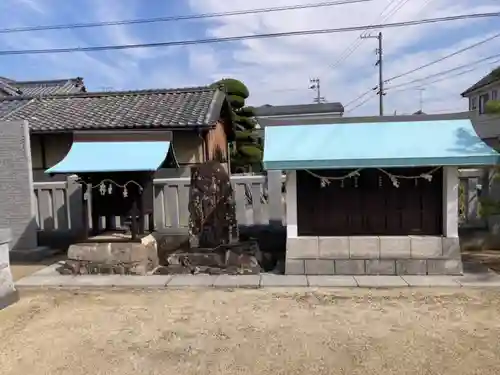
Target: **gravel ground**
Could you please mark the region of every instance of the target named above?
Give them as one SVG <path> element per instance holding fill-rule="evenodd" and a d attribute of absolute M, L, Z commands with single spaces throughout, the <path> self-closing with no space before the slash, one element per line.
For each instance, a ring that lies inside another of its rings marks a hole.
<path fill-rule="evenodd" d="M 115 290 L 94 292 L 56 291 L 24 292 L 20 302 L 0 312 L 0 367 L 2 375 L 37 374 L 106 375 L 151 374 L 351 374 L 375 375 L 404 374 L 498 374 L 500 367 L 500 292 L 475 290 L 450 290 L 433 288 L 422 290 L 409 289 L 383 290 L 317 290 L 311 293 L 300 290 L 225 290 L 133 291 Z"/>

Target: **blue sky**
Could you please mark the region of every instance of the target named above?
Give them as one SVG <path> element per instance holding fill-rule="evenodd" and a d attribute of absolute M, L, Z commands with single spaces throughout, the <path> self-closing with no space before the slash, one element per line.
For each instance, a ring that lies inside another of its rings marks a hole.
<path fill-rule="evenodd" d="M 206 85 L 222 77 L 232 76 L 243 80 L 251 89 L 251 104 L 287 104 L 310 103 L 314 93 L 308 88 L 309 78 L 317 76 L 321 79 L 324 97 L 329 101 L 340 101 L 345 104 L 377 84 L 374 49 L 375 40 L 364 40 L 350 57 L 340 64 L 334 64 L 348 48 L 358 41 L 359 32 L 249 41 L 222 44 L 150 49 L 46 55 L 0 56 L 0 76 L 21 80 L 64 78 L 81 76 L 90 90 L 161 88 Z M 0 34 L 0 50 L 51 48 L 127 44 L 194 39 L 310 29 L 329 28 L 385 22 L 393 22 L 468 13 L 500 11 L 499 0 L 373 0 L 369 2 L 317 9 L 231 17 L 216 19 L 82 29 Z M 315 2 L 310 0 L 277 0 L 272 3 L 262 0 L 249 1 L 191 0 L 0 0 L 0 28 L 53 24 L 76 23 L 217 12 Z M 384 30 L 385 67 L 384 72 L 387 78 L 412 69 L 498 32 L 498 19 L 476 20 Z M 466 103 L 458 94 L 500 62 L 492 61 L 477 65 L 469 73 L 431 85 L 424 84 L 424 111 L 431 112 L 466 109 Z M 498 53 L 500 42 L 500 37 L 494 41 L 391 83 L 397 85 L 464 64 L 469 64 L 481 58 Z M 418 110 L 420 93 L 414 83 L 386 95 L 387 112 L 405 113 Z M 367 95 L 367 104 L 351 111 L 350 115 L 377 114 L 376 96 Z M 378 17 L 387 4 L 388 10 Z"/>

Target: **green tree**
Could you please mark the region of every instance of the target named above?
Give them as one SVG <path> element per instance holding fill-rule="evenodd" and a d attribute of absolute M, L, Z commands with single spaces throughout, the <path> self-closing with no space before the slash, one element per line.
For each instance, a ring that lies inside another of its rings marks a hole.
<path fill-rule="evenodd" d="M 256 131 L 256 123 L 254 108 L 250 106 L 245 106 L 246 100 L 250 94 L 248 88 L 240 81 L 235 79 L 227 78 L 215 82 L 211 87 L 216 87 L 222 90 L 227 94 L 228 100 L 232 110 L 232 118 L 235 130 L 235 141 L 230 145 L 231 155 L 231 166 L 233 172 L 254 170 L 260 170 L 263 153 L 263 149 L 261 141 Z"/>
<path fill-rule="evenodd" d="M 500 114 L 500 100 L 491 100 L 486 103 L 486 105 L 485 110 L 487 114 Z"/>

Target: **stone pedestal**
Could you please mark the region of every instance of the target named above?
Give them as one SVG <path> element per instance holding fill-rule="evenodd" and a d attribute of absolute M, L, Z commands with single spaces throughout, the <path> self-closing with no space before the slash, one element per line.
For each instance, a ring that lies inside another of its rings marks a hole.
<path fill-rule="evenodd" d="M 357 236 L 355 237 L 300 237 L 287 239 L 285 274 L 329 275 L 459 275 L 463 273 L 459 237 L 421 236 Z"/>
<path fill-rule="evenodd" d="M 12 238 L 11 229 L 0 229 L 0 309 L 8 305 L 13 302 L 17 299 L 17 293 L 15 289 L 12 275 L 10 267 L 9 254 L 10 246 L 10 242 Z"/>
<path fill-rule="evenodd" d="M 159 264 L 157 243 L 154 236 L 148 235 L 139 242 L 124 242 L 82 243 L 71 245 L 68 251 L 68 259 L 65 265 L 58 272 L 65 274 L 118 274 L 145 275 L 153 271 Z"/>

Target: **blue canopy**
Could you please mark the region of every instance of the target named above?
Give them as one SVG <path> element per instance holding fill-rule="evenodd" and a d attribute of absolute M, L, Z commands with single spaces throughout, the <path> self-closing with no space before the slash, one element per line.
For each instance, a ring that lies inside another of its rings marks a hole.
<path fill-rule="evenodd" d="M 269 126 L 265 128 L 265 139 L 263 163 L 266 170 L 274 170 L 323 169 L 392 167 L 493 165 L 497 163 L 500 155 L 481 140 L 476 133 L 469 118 L 458 120 L 437 120 L 397 122 L 347 123 L 311 125 Z"/>
<path fill-rule="evenodd" d="M 64 159 L 54 166 L 44 172 L 49 174 L 60 173 L 77 173 L 110 172 L 147 171 L 156 171 L 166 159 L 170 146 L 170 142 L 166 141 L 129 141 L 89 142 L 83 142 L 75 141 L 72 145 L 70 150 Z"/>

